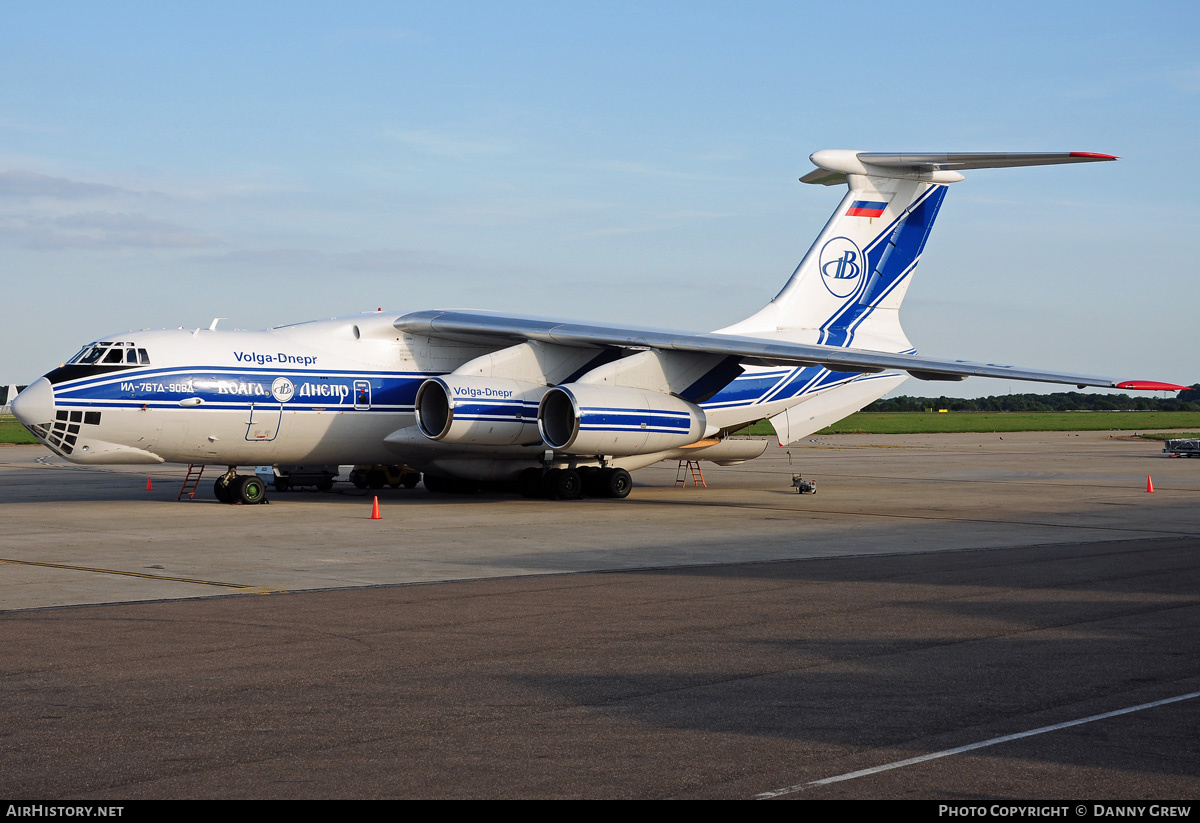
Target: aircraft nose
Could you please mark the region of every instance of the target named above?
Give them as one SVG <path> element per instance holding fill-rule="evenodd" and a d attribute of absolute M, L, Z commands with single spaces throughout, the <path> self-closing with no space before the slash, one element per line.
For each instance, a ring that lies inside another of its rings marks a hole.
<path fill-rule="evenodd" d="M 43 376 L 31 384 L 13 399 L 11 403 L 11 409 L 14 416 L 23 424 L 28 426 L 37 425 L 46 425 L 53 421 L 55 416 L 54 393 L 51 383 Z"/>

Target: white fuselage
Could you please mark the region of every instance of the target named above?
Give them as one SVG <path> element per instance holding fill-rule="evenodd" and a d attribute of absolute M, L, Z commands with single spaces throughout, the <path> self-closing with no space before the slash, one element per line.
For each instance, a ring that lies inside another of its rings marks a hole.
<path fill-rule="evenodd" d="M 93 346 L 111 345 L 100 357 L 115 362 L 69 363 L 47 375 L 44 389 L 34 385 L 20 416 L 49 447 L 76 463 L 177 463 L 236 465 L 316 465 L 408 463 L 424 471 L 483 479 L 511 478 L 528 466 L 545 462 L 546 445 L 540 441 L 492 447 L 437 443 L 422 435 L 415 424 L 414 397 L 424 380 L 452 373 L 460 365 L 497 349 L 495 345 L 469 344 L 400 333 L 392 325 L 393 315 L 369 314 L 254 331 L 162 330 L 122 333 Z M 749 369 L 703 405 L 709 434 L 802 405 L 809 408 L 813 431 L 879 397 L 903 378 L 899 375 L 838 375 L 812 367 Z M 606 461 L 631 470 L 671 456 L 676 450 L 659 450 Z M 728 446 L 695 456 L 730 462 L 747 457 Z M 47 389 L 48 402 L 29 420 L 35 396 Z M 569 465 L 588 465 L 587 456 L 573 455 Z M 791 438 L 804 434 L 794 425 Z M 123 344 L 121 357 L 110 353 Z"/>

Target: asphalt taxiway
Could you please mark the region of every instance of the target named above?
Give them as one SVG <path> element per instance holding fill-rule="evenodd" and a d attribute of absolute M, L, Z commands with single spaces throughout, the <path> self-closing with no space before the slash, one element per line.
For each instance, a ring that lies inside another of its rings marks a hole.
<path fill-rule="evenodd" d="M 6 733 L 0 736 L 0 795 L 39 798 L 232 797 L 712 797 L 1191 798 L 1200 790 L 1200 461 L 1162 457 L 1159 444 L 1092 433 L 822 438 L 728 470 L 705 466 L 708 488 L 676 487 L 674 465 L 640 470 L 628 501 L 549 502 L 494 495 L 437 498 L 418 489 L 380 492 L 383 520 L 368 520 L 371 497 L 358 492 L 274 494 L 271 506 L 227 506 L 212 501 L 207 482 L 193 502 L 175 502 L 182 468 L 142 467 L 70 468 L 35 447 L 0 448 L 0 597 Z M 818 483 L 817 495 L 797 495 L 789 486 L 795 471 Z"/>

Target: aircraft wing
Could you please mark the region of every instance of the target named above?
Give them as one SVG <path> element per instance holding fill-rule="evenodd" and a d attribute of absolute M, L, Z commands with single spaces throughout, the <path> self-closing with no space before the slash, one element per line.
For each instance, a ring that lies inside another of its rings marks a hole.
<path fill-rule="evenodd" d="M 875 373 L 887 370 L 905 371 L 918 379 L 955 381 L 975 376 L 1098 387 L 1134 390 L 1181 390 L 1187 387 L 1143 381 L 1118 381 L 1109 377 L 1037 370 L 997 364 L 931 358 L 914 355 L 710 333 L 699 334 L 653 328 L 604 326 L 544 318 L 515 316 L 477 311 L 431 311 L 414 312 L 399 317 L 393 325 L 402 332 L 468 342 L 519 343 L 527 340 L 572 347 L 615 347 L 636 350 L 651 349 L 732 356 L 754 365 L 820 365 L 833 371 Z"/>

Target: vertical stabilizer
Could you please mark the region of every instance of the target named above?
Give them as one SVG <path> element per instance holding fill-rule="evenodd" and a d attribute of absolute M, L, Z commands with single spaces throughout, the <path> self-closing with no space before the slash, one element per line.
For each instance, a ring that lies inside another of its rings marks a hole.
<path fill-rule="evenodd" d="M 719 332 L 774 337 L 793 341 L 901 352 L 912 349 L 899 324 L 898 311 L 950 183 L 963 179 L 958 169 L 1011 167 L 1111 160 L 1114 156 L 1080 152 L 1047 154 L 1039 153 L 904 154 L 827 150 L 814 153 L 810 158 L 818 168 L 800 181 L 820 185 L 846 184 L 849 190 L 781 292 L 757 314 Z"/>
<path fill-rule="evenodd" d="M 850 175 L 847 192 L 818 237 L 780 293 L 760 312 L 723 332 L 734 334 L 768 334 L 799 342 L 810 342 L 841 346 L 855 345 L 889 351 L 904 351 L 911 347 L 899 326 L 897 312 L 946 192 L 945 184 L 872 175 Z M 856 337 L 870 337 L 856 342 Z"/>

